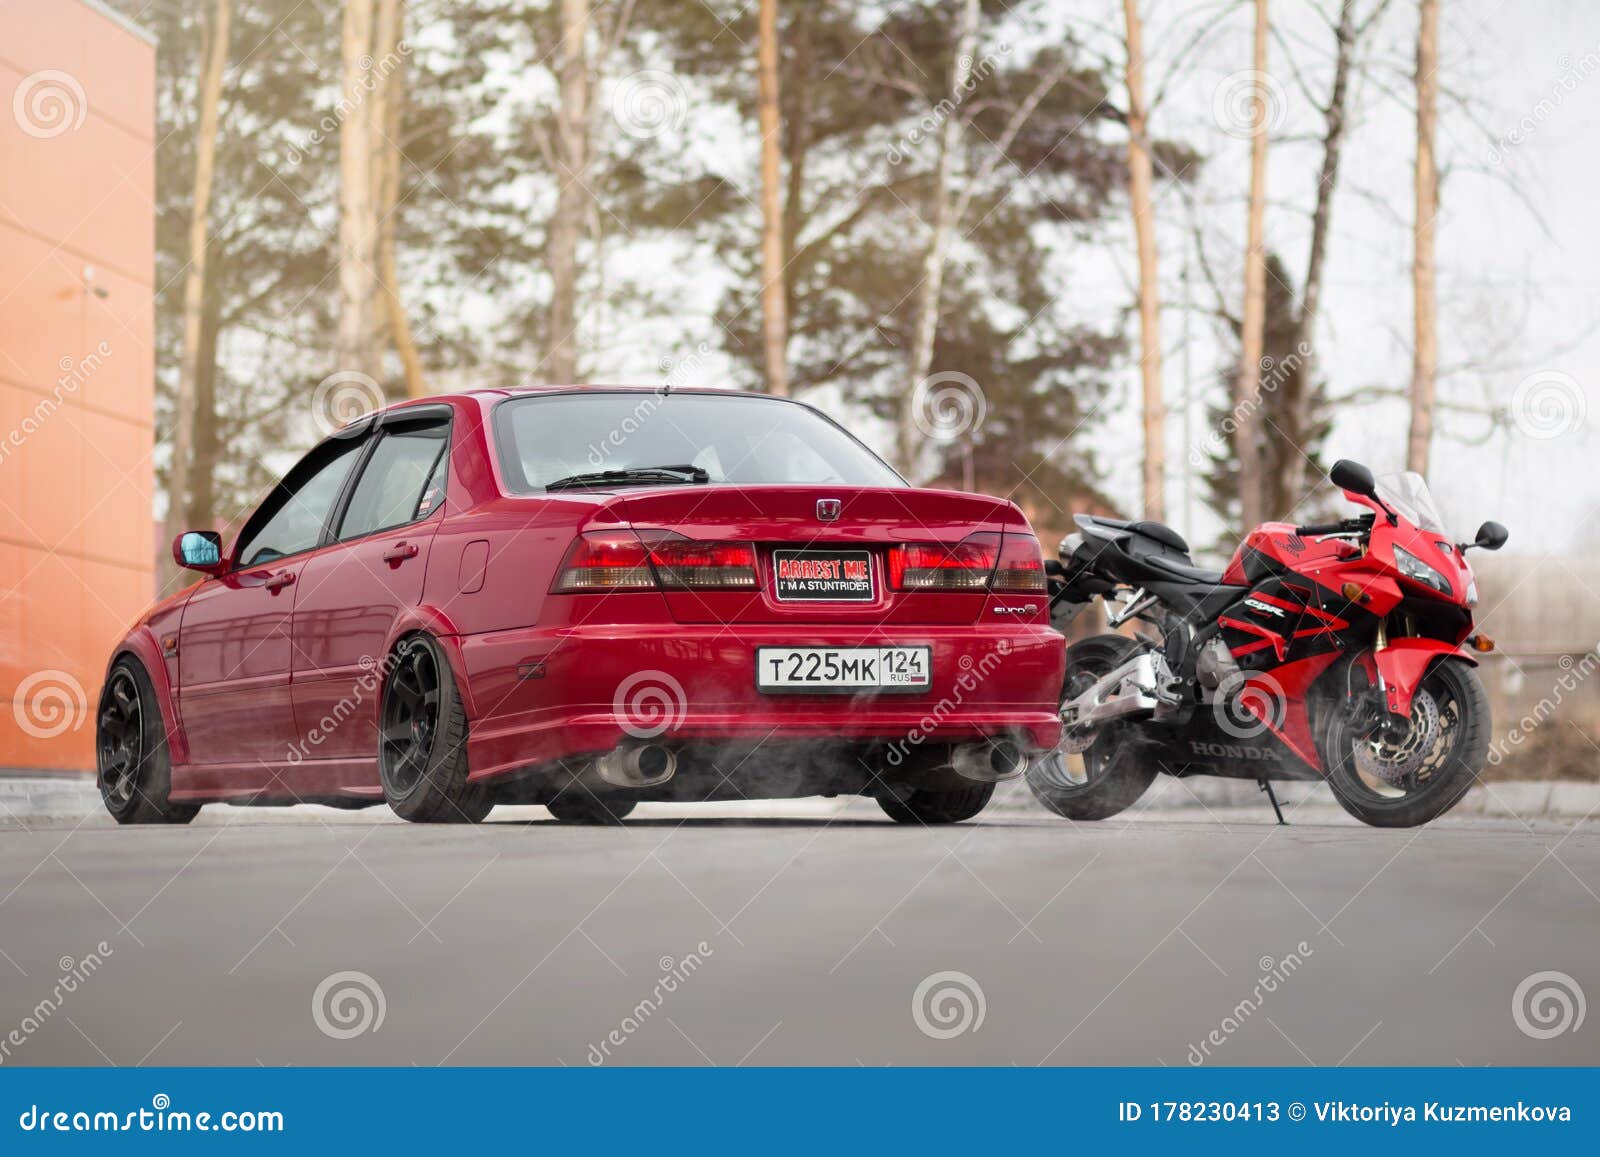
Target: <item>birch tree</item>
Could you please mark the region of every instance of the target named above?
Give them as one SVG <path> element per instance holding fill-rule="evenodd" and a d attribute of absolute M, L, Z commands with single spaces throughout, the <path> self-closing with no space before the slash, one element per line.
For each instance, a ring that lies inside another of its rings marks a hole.
<path fill-rule="evenodd" d="M 896 454 L 901 471 L 912 472 L 920 444 L 916 425 L 917 387 L 928 375 L 932 365 L 947 251 L 957 217 L 952 204 L 952 170 L 960 148 L 961 124 L 960 110 L 971 75 L 976 47 L 980 7 L 979 0 L 965 0 L 957 26 L 949 90 L 939 109 L 942 113 L 935 166 L 929 180 L 929 237 L 923 260 L 921 278 L 917 287 L 914 328 L 908 358 L 908 375 L 898 414 Z"/>
<path fill-rule="evenodd" d="M 211 206 L 223 75 L 227 59 L 231 16 L 230 0 L 217 0 L 208 34 L 199 93 L 192 208 L 188 235 L 189 253 L 184 285 L 182 349 L 176 403 L 166 531 L 170 538 L 182 532 L 190 514 L 191 468 L 204 336 Z"/>
<path fill-rule="evenodd" d="M 1152 201 L 1153 172 L 1144 89 L 1142 23 L 1137 0 L 1124 0 L 1125 27 L 1129 190 L 1138 258 L 1138 299 L 1141 338 L 1140 359 L 1143 410 L 1144 454 L 1142 477 L 1142 505 L 1144 518 L 1160 520 L 1165 517 L 1164 489 L 1165 467 L 1164 427 L 1165 415 L 1162 375 L 1158 261 Z"/>
<path fill-rule="evenodd" d="M 374 141 L 374 187 L 376 191 L 378 280 L 389 341 L 401 360 L 406 396 L 419 398 L 428 392 L 411 326 L 400 292 L 396 247 L 397 219 L 400 210 L 406 99 L 404 10 L 399 0 L 379 0 L 375 33 L 375 55 L 379 72 L 374 97 L 377 109 L 374 121 L 379 128 Z"/>
<path fill-rule="evenodd" d="M 1253 70 L 1255 75 L 1251 90 L 1251 158 L 1245 265 L 1245 289 L 1241 331 L 1241 355 L 1233 393 L 1234 444 L 1238 467 L 1242 530 L 1247 531 L 1263 521 L 1260 459 L 1255 411 L 1259 401 L 1261 362 L 1264 344 L 1266 251 L 1263 243 L 1268 125 L 1266 81 L 1269 29 L 1267 0 L 1254 0 Z"/>
<path fill-rule="evenodd" d="M 1425 474 L 1428 469 L 1438 364 L 1435 282 L 1435 221 L 1438 205 L 1438 181 L 1435 154 L 1437 91 L 1439 0 L 1421 0 L 1415 79 L 1417 113 L 1416 118 L 1415 216 L 1413 272 L 1414 312 L 1414 350 L 1407 469 Z"/>
<path fill-rule="evenodd" d="M 341 48 L 344 117 L 340 125 L 340 165 L 338 369 L 377 376 L 374 355 L 375 268 L 373 176 L 374 131 L 373 124 L 374 103 L 368 90 L 374 34 L 374 0 L 345 0 Z"/>
<path fill-rule="evenodd" d="M 786 256 L 781 160 L 778 19 L 778 0 L 760 0 L 758 19 L 758 124 L 761 137 L 760 151 L 761 203 L 763 221 L 761 306 L 766 389 L 771 394 L 786 396 L 789 392 L 787 365 L 788 322 L 784 268 Z"/>
<path fill-rule="evenodd" d="M 573 384 L 578 374 L 577 307 L 578 247 L 587 217 L 590 119 L 587 48 L 588 0 L 560 0 L 560 41 L 558 53 L 559 106 L 556 118 L 557 202 L 549 227 L 547 261 L 552 283 L 547 326 L 547 346 L 543 377 L 554 384 Z"/>

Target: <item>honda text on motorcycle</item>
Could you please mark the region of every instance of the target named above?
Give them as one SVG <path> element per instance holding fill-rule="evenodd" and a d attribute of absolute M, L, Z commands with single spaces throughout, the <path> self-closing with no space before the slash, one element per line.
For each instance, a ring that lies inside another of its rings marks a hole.
<path fill-rule="evenodd" d="M 1078 531 L 1061 544 L 1061 564 L 1050 563 L 1053 620 L 1061 627 L 1096 597 L 1104 599 L 1113 628 L 1136 620 L 1155 629 L 1156 636 L 1099 635 L 1070 646 L 1062 695 L 1063 745 L 1053 757 L 1034 761 L 1027 779 L 1039 801 L 1067 819 L 1103 819 L 1133 805 L 1161 772 L 1175 776 L 1212 775 L 1255 780 L 1326 780 L 1342 807 L 1371 826 L 1415 826 L 1441 815 L 1461 799 L 1484 765 L 1489 739 L 1489 708 L 1473 655 L 1494 645 L 1472 625 L 1477 589 L 1465 555 L 1469 547 L 1497 550 L 1508 538 L 1502 525 L 1486 521 L 1471 544 L 1448 538 L 1423 478 L 1410 472 L 1377 479 L 1367 467 L 1342 459 L 1331 469 L 1330 480 L 1370 513 L 1321 525 L 1264 524 L 1250 532 L 1224 572 L 1194 566 L 1185 539 L 1164 524 L 1076 515 Z"/>

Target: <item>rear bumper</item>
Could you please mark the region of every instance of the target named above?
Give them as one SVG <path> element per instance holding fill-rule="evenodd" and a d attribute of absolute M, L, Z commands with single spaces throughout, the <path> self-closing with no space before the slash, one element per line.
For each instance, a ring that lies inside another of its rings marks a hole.
<path fill-rule="evenodd" d="M 1008 735 L 1029 752 L 1048 750 L 1060 741 L 1057 698 L 1064 667 L 1064 641 L 1046 626 L 896 628 L 668 625 L 535 629 L 464 636 L 452 640 L 471 724 L 469 758 L 474 781 L 644 740 L 668 745 L 822 739 L 867 743 L 953 743 Z M 929 645 L 933 685 L 928 691 L 851 694 L 765 694 L 755 688 L 755 652 L 760 646 L 856 646 Z"/>

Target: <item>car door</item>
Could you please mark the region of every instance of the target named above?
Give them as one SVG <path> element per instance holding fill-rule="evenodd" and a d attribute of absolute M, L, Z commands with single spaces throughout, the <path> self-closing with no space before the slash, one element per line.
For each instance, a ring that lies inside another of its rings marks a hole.
<path fill-rule="evenodd" d="M 314 449 L 290 471 L 246 523 L 232 556 L 232 570 L 202 583 L 186 603 L 179 628 L 177 701 L 192 763 L 238 765 L 239 788 L 264 786 L 283 763 L 297 737 L 290 686 L 292 666 L 292 616 L 298 582 L 309 555 L 323 540 L 327 523 L 366 442 L 361 436 L 332 439 Z M 261 782 L 243 782 L 252 775 Z"/>
<path fill-rule="evenodd" d="M 300 578 L 294 611 L 292 697 L 305 760 L 359 759 L 372 762 L 377 754 L 377 695 L 383 663 L 397 618 L 421 599 L 429 545 L 444 510 L 449 446 L 449 408 L 428 407 L 421 411 L 401 410 L 385 418 L 335 519 L 332 543 L 310 557 Z"/>

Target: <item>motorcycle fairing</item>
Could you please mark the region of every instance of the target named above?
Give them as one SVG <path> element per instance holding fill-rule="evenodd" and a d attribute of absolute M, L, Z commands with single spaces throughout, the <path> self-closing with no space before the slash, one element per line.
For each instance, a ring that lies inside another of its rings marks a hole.
<path fill-rule="evenodd" d="M 1322 773 L 1324 768 L 1313 734 L 1308 708 L 1310 687 L 1340 656 L 1339 650 L 1329 649 L 1265 671 L 1251 674 L 1244 685 L 1245 689 L 1255 689 L 1253 694 L 1241 692 L 1240 703 L 1242 708 L 1254 717 L 1313 770 Z"/>
<path fill-rule="evenodd" d="M 1380 677 L 1384 691 L 1386 708 L 1389 712 L 1409 718 L 1414 695 L 1429 667 L 1438 659 L 1454 659 L 1476 667 L 1477 662 L 1457 646 L 1440 640 L 1423 637 L 1404 637 L 1390 640 L 1384 647 L 1373 654 L 1376 671 Z"/>

